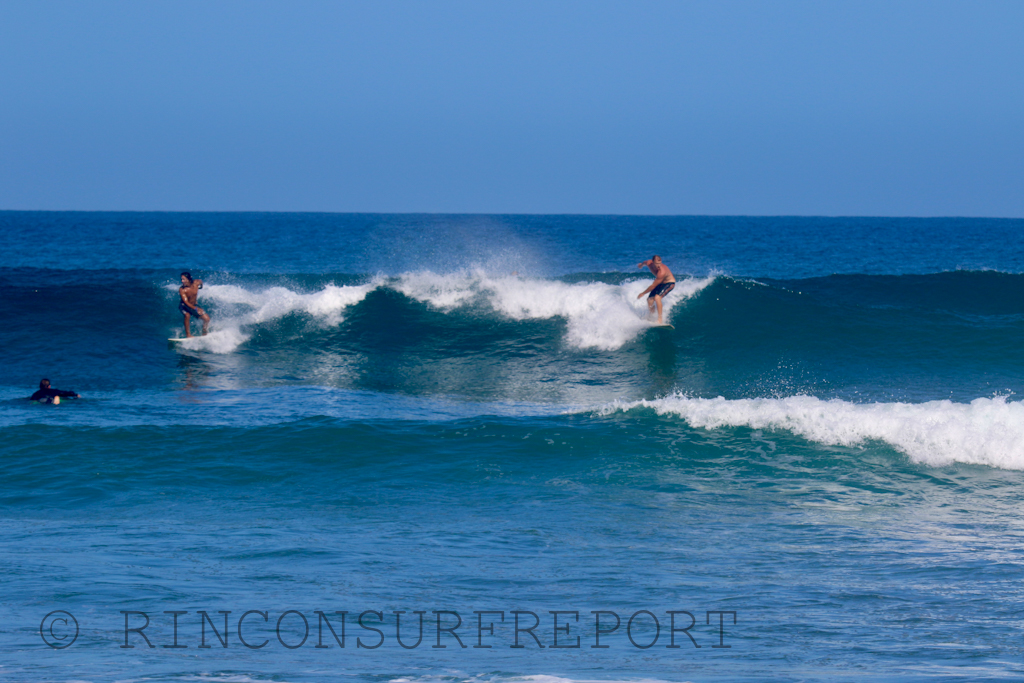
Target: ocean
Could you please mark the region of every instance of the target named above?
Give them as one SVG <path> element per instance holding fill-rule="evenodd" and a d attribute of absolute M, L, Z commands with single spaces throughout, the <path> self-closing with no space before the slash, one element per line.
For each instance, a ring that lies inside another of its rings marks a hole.
<path fill-rule="evenodd" d="M 1024 219 L 0 212 L 0 431 L 0 678 L 6 681 L 350 681 L 362 683 L 577 683 L 585 681 L 899 681 L 1020 679 L 1024 672 L 1024 521 Z M 636 263 L 660 254 L 679 282 L 663 303 L 672 329 L 652 329 L 641 294 L 653 277 Z M 212 316 L 211 334 L 183 342 L 176 284 L 184 269 L 205 282 L 198 301 Z M 42 377 L 82 395 L 53 407 L 27 401 Z"/>

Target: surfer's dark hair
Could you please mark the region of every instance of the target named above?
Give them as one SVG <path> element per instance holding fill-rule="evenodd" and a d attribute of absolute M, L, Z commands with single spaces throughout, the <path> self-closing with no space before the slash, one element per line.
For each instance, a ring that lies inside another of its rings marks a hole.
<path fill-rule="evenodd" d="M 193 283 L 193 278 L 190 272 L 186 271 L 179 274 L 182 276 L 186 277 L 191 285 L 192 281 Z"/>
<path fill-rule="evenodd" d="M 44 379 L 41 379 L 39 384 L 40 388 L 44 388 L 44 385 L 48 385 L 50 384 L 50 380 L 46 378 L 42 378 Z"/>

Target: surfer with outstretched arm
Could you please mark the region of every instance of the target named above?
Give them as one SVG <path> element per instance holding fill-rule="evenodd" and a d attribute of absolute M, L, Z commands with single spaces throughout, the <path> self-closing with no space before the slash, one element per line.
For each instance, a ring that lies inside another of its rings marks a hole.
<path fill-rule="evenodd" d="M 646 289 L 638 295 L 637 300 L 649 293 L 647 302 L 650 314 L 654 314 L 655 306 L 657 310 L 657 324 L 663 324 L 663 315 L 662 298 L 674 289 L 676 281 L 671 271 L 662 261 L 660 255 L 654 255 L 652 259 L 637 264 L 638 268 L 648 267 L 655 276 L 654 282 Z"/>
<path fill-rule="evenodd" d="M 75 392 L 62 390 L 51 388 L 49 379 L 43 378 L 39 384 L 39 390 L 32 394 L 29 400 L 56 405 L 60 405 L 60 398 L 80 398 L 80 395 Z"/>
<path fill-rule="evenodd" d="M 192 337 L 190 325 L 192 315 L 203 321 L 202 330 L 202 335 L 207 335 L 210 317 L 202 308 L 197 306 L 198 290 L 202 288 L 203 283 L 201 279 L 193 279 L 189 272 L 182 272 L 180 278 L 182 284 L 178 291 L 181 299 L 178 309 L 182 312 L 184 320 L 184 328 L 186 337 Z"/>

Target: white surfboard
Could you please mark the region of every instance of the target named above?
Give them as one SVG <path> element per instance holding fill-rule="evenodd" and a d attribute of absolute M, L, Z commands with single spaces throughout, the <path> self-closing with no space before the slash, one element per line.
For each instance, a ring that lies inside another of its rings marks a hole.
<path fill-rule="evenodd" d="M 671 324 L 665 323 L 657 324 L 659 323 L 652 323 L 651 326 L 653 328 L 660 328 L 675 329 Z"/>

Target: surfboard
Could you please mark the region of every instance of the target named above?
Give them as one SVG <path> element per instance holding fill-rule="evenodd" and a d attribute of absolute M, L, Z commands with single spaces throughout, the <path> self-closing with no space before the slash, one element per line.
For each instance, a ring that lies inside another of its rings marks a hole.
<path fill-rule="evenodd" d="M 658 323 L 655 323 L 651 324 L 652 329 L 653 328 L 660 328 L 675 329 L 672 325 L 667 323 L 657 324 Z"/>
<path fill-rule="evenodd" d="M 75 397 L 63 397 L 55 396 L 50 398 L 31 401 L 33 403 L 43 405 L 50 405 L 54 406 L 65 405 L 69 402 L 80 400 L 80 396 L 77 400 Z"/>
<path fill-rule="evenodd" d="M 186 337 L 182 338 L 175 337 L 177 338 L 168 338 L 168 341 L 174 343 L 187 341 L 192 338 L 190 338 Z"/>

